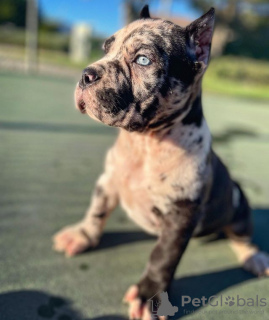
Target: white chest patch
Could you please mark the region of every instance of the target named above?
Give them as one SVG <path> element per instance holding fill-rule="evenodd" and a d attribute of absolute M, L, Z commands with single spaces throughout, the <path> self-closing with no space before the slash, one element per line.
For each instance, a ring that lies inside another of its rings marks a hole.
<path fill-rule="evenodd" d="M 211 137 L 205 119 L 199 128 L 194 125 L 183 126 L 176 128 L 172 131 L 170 135 L 161 140 L 158 140 L 150 136 L 144 137 L 138 135 L 132 134 L 130 140 L 125 137 L 119 142 L 120 146 L 117 151 L 117 167 L 116 171 L 118 175 L 117 179 L 119 188 L 119 195 L 123 207 L 131 218 L 149 232 L 157 234 L 160 226 L 160 221 L 154 210 L 158 210 L 163 214 L 167 214 L 171 207 L 171 202 L 185 199 L 196 200 L 199 195 L 208 171 L 207 160 L 211 145 Z"/>

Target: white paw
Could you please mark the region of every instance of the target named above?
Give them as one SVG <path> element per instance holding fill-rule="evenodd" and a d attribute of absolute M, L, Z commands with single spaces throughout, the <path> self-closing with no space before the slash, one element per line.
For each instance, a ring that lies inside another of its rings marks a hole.
<path fill-rule="evenodd" d="M 167 320 L 167 318 L 163 316 L 161 316 L 157 317 L 157 316 L 152 314 L 148 303 L 144 303 L 139 296 L 139 290 L 137 286 L 133 284 L 128 290 L 125 295 L 123 299 L 123 301 L 129 304 L 129 308 L 128 312 L 130 320 L 136 319 L 137 320 L 139 319 L 144 320 L 151 320 L 156 319 L 163 320 Z"/>
<path fill-rule="evenodd" d="M 269 255 L 266 253 L 259 251 L 248 258 L 244 263 L 244 269 L 252 273 L 257 276 L 269 276 Z"/>
<path fill-rule="evenodd" d="M 64 252 L 68 256 L 73 256 L 77 254 L 82 252 L 91 247 L 95 247 L 99 242 L 95 239 L 91 239 L 90 235 L 88 235 L 86 230 L 82 224 L 75 224 L 77 225 L 69 226 L 64 228 L 54 235 L 53 240 L 53 250 L 60 252 Z"/>

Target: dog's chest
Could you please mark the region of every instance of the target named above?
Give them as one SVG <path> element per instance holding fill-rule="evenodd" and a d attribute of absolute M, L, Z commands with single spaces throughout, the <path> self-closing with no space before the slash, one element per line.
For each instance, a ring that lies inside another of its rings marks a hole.
<path fill-rule="evenodd" d="M 126 137 L 120 138 L 116 146 L 116 150 L 117 154 L 116 161 L 117 182 L 121 204 L 129 216 L 137 223 L 149 232 L 157 234 L 160 230 L 161 217 L 158 213 L 165 214 L 169 211 L 171 201 L 189 196 L 195 192 L 199 178 L 198 166 L 194 158 L 189 154 L 170 141 L 161 142 L 143 136 L 136 140 L 135 137 Z"/>
<path fill-rule="evenodd" d="M 147 158 L 143 144 L 136 145 L 130 144 L 125 140 L 126 144 L 121 145 L 120 149 L 117 154 L 117 158 L 116 167 L 118 187 L 121 204 L 124 209 L 131 218 L 149 232 L 156 233 L 159 226 L 159 218 L 151 211 L 154 206 L 154 195 L 157 183 L 157 173 L 152 175 L 147 169 Z"/>

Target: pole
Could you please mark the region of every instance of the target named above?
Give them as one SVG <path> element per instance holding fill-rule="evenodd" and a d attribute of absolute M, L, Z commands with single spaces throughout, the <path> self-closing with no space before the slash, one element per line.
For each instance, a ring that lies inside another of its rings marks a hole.
<path fill-rule="evenodd" d="M 26 19 L 26 37 L 25 60 L 25 64 L 26 72 L 30 74 L 31 73 L 36 73 L 37 71 L 38 42 L 38 0 L 27 0 Z"/>

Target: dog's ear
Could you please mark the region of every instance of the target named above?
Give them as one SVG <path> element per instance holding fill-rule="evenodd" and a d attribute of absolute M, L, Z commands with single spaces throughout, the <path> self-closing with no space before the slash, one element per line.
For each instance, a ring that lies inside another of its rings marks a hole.
<path fill-rule="evenodd" d="M 212 38 L 214 26 L 215 16 L 215 11 L 212 7 L 208 12 L 193 22 L 188 26 L 186 28 L 189 49 L 191 54 L 195 56 L 196 61 L 203 62 L 207 66 L 209 61 L 211 45 Z"/>
<path fill-rule="evenodd" d="M 146 19 L 147 18 L 151 18 L 150 15 L 149 10 L 149 6 L 147 5 L 145 5 L 142 9 L 140 13 L 140 17 L 142 20 L 142 18 Z"/>

